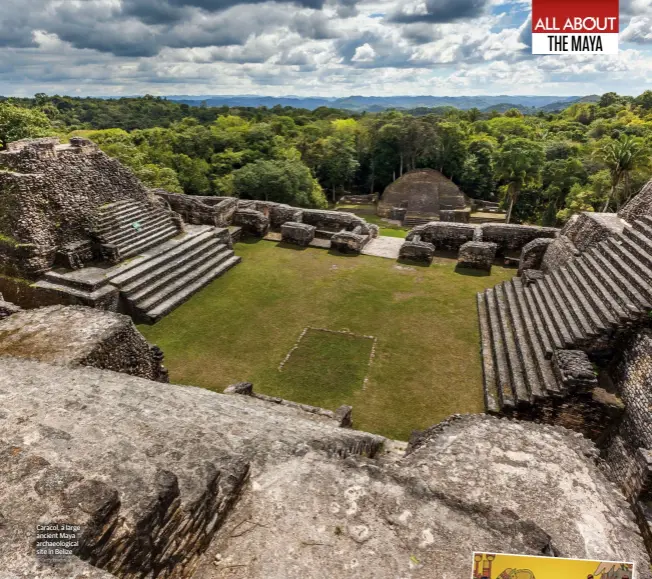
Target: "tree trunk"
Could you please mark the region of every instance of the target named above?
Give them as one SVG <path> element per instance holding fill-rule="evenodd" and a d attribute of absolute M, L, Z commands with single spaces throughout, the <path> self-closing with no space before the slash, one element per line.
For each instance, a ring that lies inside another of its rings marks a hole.
<path fill-rule="evenodd" d="M 399 176 L 402 176 L 403 174 L 403 165 L 404 163 L 403 154 L 401 151 L 400 156 L 400 167 Z"/>
<path fill-rule="evenodd" d="M 511 194 L 510 197 L 510 203 L 506 218 L 506 222 L 508 225 L 511 221 L 511 219 L 513 208 L 518 196 L 518 191 L 516 188 L 512 188 Z"/>
<path fill-rule="evenodd" d="M 336 187 L 334 183 L 333 188 L 333 202 L 335 205 L 336 201 Z"/>
<path fill-rule="evenodd" d="M 615 191 L 616 185 L 612 184 L 611 190 L 602 211 L 604 213 L 606 213 L 610 203 Z"/>

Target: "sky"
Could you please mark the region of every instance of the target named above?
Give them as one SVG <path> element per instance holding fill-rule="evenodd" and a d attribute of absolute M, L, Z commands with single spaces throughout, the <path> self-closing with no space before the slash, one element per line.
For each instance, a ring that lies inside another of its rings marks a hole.
<path fill-rule="evenodd" d="M 554 55 L 536 56 L 531 54 L 531 0 L 297 0 L 293 2 L 250 0 L 0 0 L 0 96 L 31 96 L 38 92 L 78 96 L 251 94 L 275 96 L 288 95 L 335 97 L 355 95 L 376 96 L 417 95 L 455 96 L 500 94 L 573 96 L 608 92 L 636 95 L 652 87 L 652 0 L 620 0 L 621 24 L 620 54 L 616 55 Z"/>

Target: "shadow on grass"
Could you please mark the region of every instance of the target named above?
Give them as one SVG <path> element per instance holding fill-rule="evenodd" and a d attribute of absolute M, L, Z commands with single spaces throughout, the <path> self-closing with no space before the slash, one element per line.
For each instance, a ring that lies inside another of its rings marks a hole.
<path fill-rule="evenodd" d="M 329 255 L 348 258 L 355 257 L 357 257 L 361 254 L 355 253 L 343 253 L 338 251 L 334 249 L 329 249 L 328 252 Z"/>
<path fill-rule="evenodd" d="M 489 271 L 470 268 L 462 267 L 456 266 L 454 271 L 458 274 L 463 275 L 474 277 L 487 277 L 491 275 Z"/>
<path fill-rule="evenodd" d="M 401 258 L 397 259 L 397 263 L 404 265 L 410 266 L 414 266 L 426 268 L 429 268 L 431 264 L 426 262 Z"/>
<path fill-rule="evenodd" d="M 237 242 L 239 244 L 254 245 L 264 240 L 263 239 L 263 238 L 250 235 L 248 235 L 240 238 Z"/>
<path fill-rule="evenodd" d="M 281 241 L 277 243 L 276 247 L 298 251 L 304 251 L 309 248 L 307 247 L 309 246 L 302 246 L 295 244 Z"/>

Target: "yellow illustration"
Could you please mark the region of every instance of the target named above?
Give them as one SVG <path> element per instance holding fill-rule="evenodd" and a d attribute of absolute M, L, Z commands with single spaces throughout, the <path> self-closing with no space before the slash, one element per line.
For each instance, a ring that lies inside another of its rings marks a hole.
<path fill-rule="evenodd" d="M 475 553 L 474 558 L 472 579 L 633 579 L 633 564 L 624 562 L 605 562 L 597 561 L 516 555 Z"/>

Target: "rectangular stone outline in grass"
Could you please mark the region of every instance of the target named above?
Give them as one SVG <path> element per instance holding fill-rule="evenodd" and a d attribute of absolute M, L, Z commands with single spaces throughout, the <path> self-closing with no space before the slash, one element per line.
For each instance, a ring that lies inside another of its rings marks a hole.
<path fill-rule="evenodd" d="M 352 337 L 372 340 L 372 345 L 367 368 L 367 373 L 364 378 L 363 381 L 362 389 L 365 390 L 368 382 L 369 371 L 375 357 L 377 342 L 377 338 L 373 336 L 356 334 L 346 329 L 342 330 L 332 330 L 324 328 L 319 328 L 307 326 L 302 331 L 294 345 L 279 365 L 278 371 L 282 372 L 284 367 L 291 357 L 294 351 L 298 349 L 303 339 L 308 331 L 314 331 L 346 335 Z"/>

